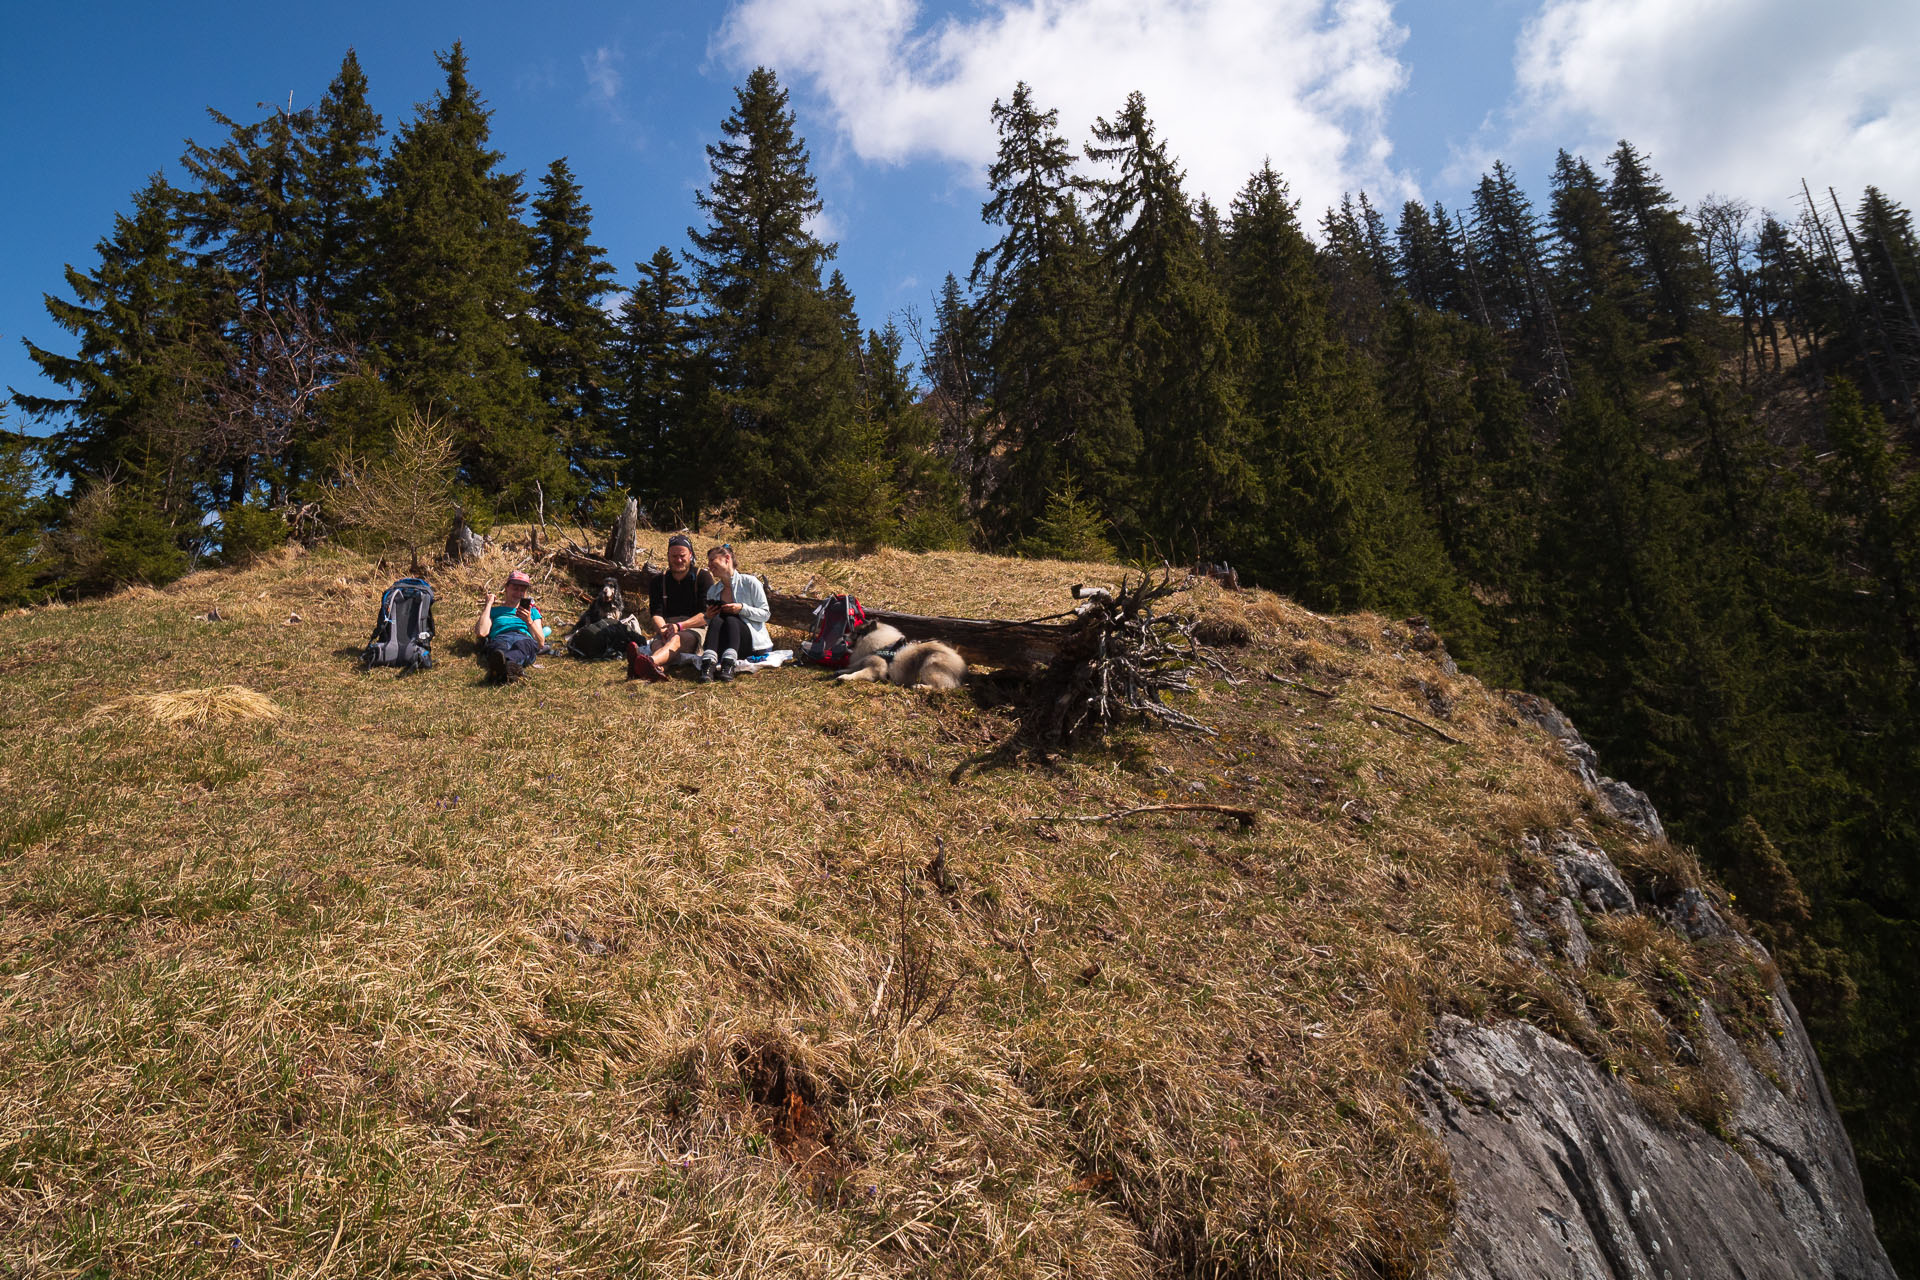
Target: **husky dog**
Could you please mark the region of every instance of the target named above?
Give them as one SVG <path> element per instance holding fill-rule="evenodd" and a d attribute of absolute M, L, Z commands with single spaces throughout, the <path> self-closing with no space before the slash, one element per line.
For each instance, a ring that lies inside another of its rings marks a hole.
<path fill-rule="evenodd" d="M 937 641 L 908 642 L 899 630 L 885 623 L 867 622 L 854 631 L 857 638 L 848 669 L 836 678 L 843 680 L 887 681 L 899 685 L 920 688 L 950 689 L 959 687 L 965 680 L 966 664 L 960 654 L 947 644 Z"/>

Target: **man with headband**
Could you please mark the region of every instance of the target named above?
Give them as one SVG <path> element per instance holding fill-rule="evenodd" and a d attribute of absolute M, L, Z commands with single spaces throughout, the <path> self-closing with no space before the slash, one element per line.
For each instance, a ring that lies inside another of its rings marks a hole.
<path fill-rule="evenodd" d="M 706 598 L 713 581 L 707 570 L 693 570 L 694 552 L 690 539 L 682 533 L 670 537 L 667 550 L 668 569 L 655 577 L 649 588 L 649 612 L 654 638 L 649 649 L 632 642 L 627 647 L 629 678 L 658 682 L 666 681 L 665 667 L 675 653 L 699 654 L 704 639 Z"/>

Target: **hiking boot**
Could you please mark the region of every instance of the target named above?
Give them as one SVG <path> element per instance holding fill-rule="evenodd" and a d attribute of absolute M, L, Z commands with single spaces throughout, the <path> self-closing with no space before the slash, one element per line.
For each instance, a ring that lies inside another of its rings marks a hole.
<path fill-rule="evenodd" d="M 711 661 L 702 661 L 698 666 L 697 681 L 702 684 L 712 683 L 715 679 L 715 663 Z"/>
<path fill-rule="evenodd" d="M 664 678 L 652 656 L 636 642 L 629 642 L 626 647 L 629 668 L 628 679 L 656 682 Z"/>
<path fill-rule="evenodd" d="M 735 659 L 727 658 L 718 663 L 717 680 L 731 682 L 737 674 L 737 663 Z"/>
<path fill-rule="evenodd" d="M 504 659 L 504 681 L 509 684 L 517 682 L 523 678 L 524 670 L 522 665 L 509 659 Z"/>
<path fill-rule="evenodd" d="M 488 649 L 483 654 L 483 661 L 486 668 L 488 682 L 498 684 L 507 683 L 510 678 L 508 674 L 508 661 L 505 653 L 498 649 Z"/>

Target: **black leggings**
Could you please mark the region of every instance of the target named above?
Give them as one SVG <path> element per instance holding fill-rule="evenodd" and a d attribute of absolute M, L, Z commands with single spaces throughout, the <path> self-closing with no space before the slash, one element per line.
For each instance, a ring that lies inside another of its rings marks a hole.
<path fill-rule="evenodd" d="M 707 627 L 702 652 L 713 654 L 717 657 L 731 648 L 738 658 L 745 659 L 753 652 L 751 632 L 745 620 L 738 614 L 721 614 Z"/>

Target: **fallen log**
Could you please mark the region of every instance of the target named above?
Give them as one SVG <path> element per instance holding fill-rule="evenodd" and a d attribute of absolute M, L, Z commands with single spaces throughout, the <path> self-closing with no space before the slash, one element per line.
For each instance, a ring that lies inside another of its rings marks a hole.
<path fill-rule="evenodd" d="M 864 607 L 868 618 L 892 625 L 913 640 L 941 640 L 956 647 L 972 664 L 991 667 L 1028 667 L 1050 661 L 1071 632 L 1070 626 L 1056 623 L 994 620 L 922 615 Z M 653 578 L 661 571 L 649 563 L 637 567 L 622 565 L 570 543 L 550 551 L 549 560 L 591 590 L 610 577 L 616 578 L 629 598 L 644 603 Z M 810 632 L 821 598 L 768 591 L 773 623 L 797 631 Z"/>

